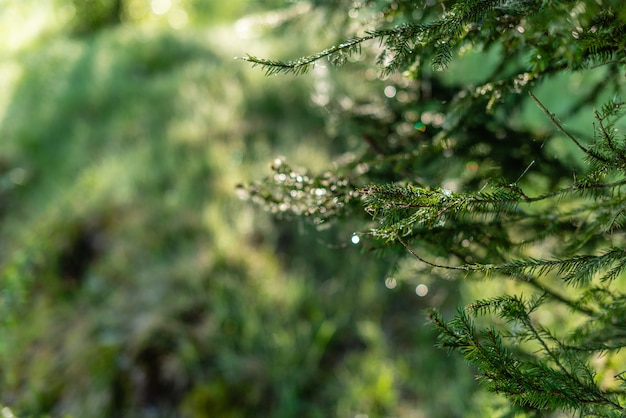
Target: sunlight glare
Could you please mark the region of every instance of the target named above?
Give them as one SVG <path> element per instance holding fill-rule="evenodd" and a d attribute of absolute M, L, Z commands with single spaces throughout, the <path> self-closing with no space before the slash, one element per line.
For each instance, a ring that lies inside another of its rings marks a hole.
<path fill-rule="evenodd" d="M 163 15 L 167 13 L 170 9 L 172 5 L 170 0 L 152 0 L 151 3 L 151 8 L 153 13 L 157 15 Z"/>

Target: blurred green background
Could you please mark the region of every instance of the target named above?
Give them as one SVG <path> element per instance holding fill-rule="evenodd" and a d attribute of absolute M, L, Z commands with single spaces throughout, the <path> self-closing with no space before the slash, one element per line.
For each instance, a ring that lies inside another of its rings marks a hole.
<path fill-rule="evenodd" d="M 0 347 L 0 408 L 19 417 L 399 417 L 443 417 L 484 416 L 482 394 L 476 395 L 472 372 L 458 359 L 434 348 L 435 336 L 425 322 L 424 307 L 436 305 L 450 310 L 459 303 L 459 284 L 412 277 L 410 261 L 392 271 L 390 259 L 372 257 L 350 244 L 351 223 L 320 229 L 300 221 L 275 221 L 272 216 L 238 198 L 235 185 L 268 176 L 270 162 L 280 154 L 293 164 L 323 170 L 355 144 L 328 139 L 327 93 L 339 90 L 348 95 L 383 97 L 381 80 L 344 83 L 347 72 L 266 78 L 262 71 L 232 58 L 248 52 L 264 56 L 298 56 L 326 46 L 326 32 L 316 38 L 302 30 L 280 31 L 274 8 L 307 14 L 300 24 L 326 18 L 284 1 L 240 0 L 1 0 L 0 5 L 0 239 L 1 314 Z M 429 287 L 423 298 L 414 292 L 419 283 Z"/>

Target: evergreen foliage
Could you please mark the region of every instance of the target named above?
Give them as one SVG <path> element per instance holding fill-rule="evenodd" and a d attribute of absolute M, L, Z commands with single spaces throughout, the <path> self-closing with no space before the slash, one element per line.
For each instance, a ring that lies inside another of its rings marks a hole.
<path fill-rule="evenodd" d="M 439 334 L 439 347 L 461 354 L 477 371 L 486 389 L 506 396 L 514 406 L 535 412 L 561 410 L 587 416 L 623 416 L 626 410 L 626 358 L 620 350 L 626 346 L 625 241 L 624 237 L 626 145 L 623 95 L 626 58 L 626 6 L 618 0 L 579 1 L 519 0 L 406 1 L 314 2 L 317 7 L 347 23 L 344 40 L 318 53 L 293 60 L 262 59 L 252 55 L 242 58 L 272 74 L 305 74 L 319 65 L 348 63 L 345 71 L 361 71 L 362 60 L 380 67 L 380 79 L 393 88 L 388 100 L 369 100 L 374 110 L 364 111 L 368 101 L 334 108 L 343 122 L 329 131 L 336 137 L 348 136 L 362 139 L 334 169 L 319 176 L 306 172 L 307 181 L 284 181 L 302 177 L 282 163 L 273 176 L 248 188 L 250 194 L 278 213 L 313 217 L 316 224 L 340 221 L 348 214 L 362 219 L 361 244 L 364 250 L 401 254 L 421 261 L 419 274 L 480 279 L 478 289 L 495 288 L 500 294 L 472 301 L 449 320 L 435 308 L 428 315 Z M 468 65 L 467 55 L 479 58 L 480 72 L 473 81 L 457 73 Z M 562 91 L 563 80 L 576 85 L 576 90 Z M 496 285 L 511 278 L 517 286 Z"/>

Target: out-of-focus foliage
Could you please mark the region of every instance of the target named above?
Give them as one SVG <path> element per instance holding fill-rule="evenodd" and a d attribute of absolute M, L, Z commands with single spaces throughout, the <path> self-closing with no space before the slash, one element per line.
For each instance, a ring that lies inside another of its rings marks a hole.
<path fill-rule="evenodd" d="M 413 278 L 411 262 L 400 271 L 389 270 L 382 260 L 367 260 L 350 241 L 355 227 L 349 222 L 320 229 L 297 220 L 279 224 L 238 199 L 236 184 L 271 171 L 267 164 L 279 153 L 295 168 L 306 163 L 313 171 L 352 160 L 343 139 L 327 135 L 343 129 L 339 120 L 326 124 L 328 92 L 356 89 L 360 95 L 380 94 L 380 82 L 365 86 L 338 84 L 326 73 L 309 80 L 268 79 L 231 59 L 252 47 L 291 55 L 304 45 L 319 46 L 306 35 L 287 44 L 279 38 L 239 40 L 235 28 L 261 28 L 275 14 L 257 15 L 236 25 L 204 28 L 193 23 L 229 21 L 234 14 L 259 11 L 261 2 L 174 2 L 162 2 L 4 1 L 10 8 L 2 19 L 26 29 L 2 40 L 0 124 L 0 408 L 3 415 L 67 417 L 132 417 L 355 416 L 451 416 L 484 415 L 484 406 L 471 399 L 473 375 L 459 361 L 429 350 L 435 338 L 419 313 L 423 308 L 455 304 L 459 296 L 456 285 Z M 315 189 L 336 192 L 323 176 L 308 177 Z M 345 172 L 350 179 L 362 174 L 367 167 L 358 165 Z M 414 287 L 429 286 L 427 296 L 416 296 Z M 307 16 L 318 23 L 324 17 L 314 13 Z M 187 24 L 180 24 L 181 10 L 187 14 Z M 288 9 L 294 17 L 305 9 Z M 321 191 L 308 196 L 324 198 Z"/>
<path fill-rule="evenodd" d="M 93 32 L 105 27 L 122 23 L 140 23 L 153 22 L 164 23 L 176 29 L 182 28 L 190 24 L 194 25 L 224 23 L 240 17 L 246 13 L 260 12 L 271 8 L 284 6 L 284 2 L 275 0 L 243 1 L 235 1 L 223 2 L 195 0 L 56 0 L 66 3 L 59 3 L 69 9 L 74 32 L 81 34 Z"/>

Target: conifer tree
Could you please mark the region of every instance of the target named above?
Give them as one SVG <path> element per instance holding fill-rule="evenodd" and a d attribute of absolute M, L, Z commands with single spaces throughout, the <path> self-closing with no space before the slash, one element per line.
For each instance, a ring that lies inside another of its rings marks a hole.
<path fill-rule="evenodd" d="M 324 173 L 300 172 L 278 160 L 271 177 L 247 187 L 248 196 L 280 216 L 303 216 L 318 224 L 361 218 L 360 244 L 366 251 L 395 252 L 420 261 L 420 274 L 478 280 L 486 290 L 506 280 L 516 283 L 505 291 L 467 304 L 450 318 L 433 308 L 427 315 L 440 334 L 437 346 L 463 356 L 476 370 L 486 389 L 506 396 L 514 407 L 537 412 L 559 410 L 586 416 L 623 416 L 626 412 L 626 356 L 619 350 L 626 346 L 625 233 L 626 140 L 622 118 L 626 107 L 622 99 L 626 59 L 626 6 L 619 0 L 556 1 L 550 0 L 445 0 L 315 1 L 313 6 L 342 22 L 342 40 L 322 51 L 293 60 L 265 59 L 250 55 L 244 59 L 272 74 L 303 74 L 325 62 L 355 66 L 356 57 L 379 69 L 381 78 L 393 87 L 390 100 L 334 107 L 334 116 L 342 121 L 333 134 L 361 138 L 361 146 L 351 150 L 353 157 Z M 472 82 L 455 82 L 445 78 L 464 54 L 477 54 L 484 63 Z M 520 117 L 532 109 L 552 127 Z M 577 91 L 563 91 L 563 80 L 578 80 Z M 363 111 L 367 104 L 375 106 L 375 111 Z M 578 120 L 590 120 L 579 128 Z"/>

